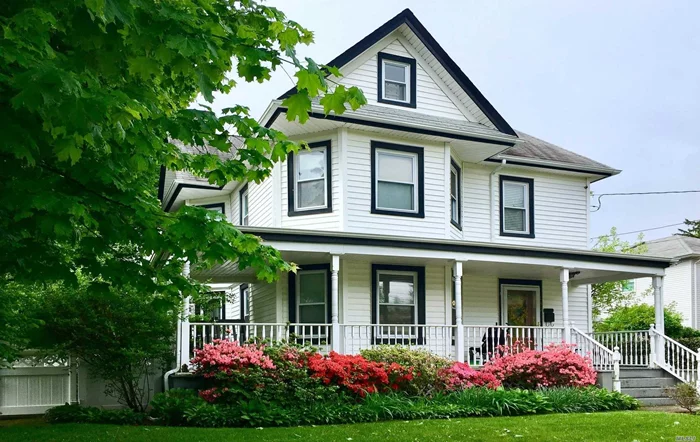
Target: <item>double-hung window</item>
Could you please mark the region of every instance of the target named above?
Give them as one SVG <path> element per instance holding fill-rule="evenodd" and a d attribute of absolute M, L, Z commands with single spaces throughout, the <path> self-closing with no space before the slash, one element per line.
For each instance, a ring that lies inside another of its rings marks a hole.
<path fill-rule="evenodd" d="M 424 267 L 412 267 L 375 264 L 373 268 L 373 323 L 377 325 L 375 332 L 375 336 L 388 343 L 410 343 L 406 340 L 422 339 L 422 331 L 416 325 L 425 323 L 425 288 L 424 284 L 425 272 Z"/>
<path fill-rule="evenodd" d="M 249 223 L 249 207 L 248 188 L 247 184 L 239 191 L 240 211 L 240 226 L 247 226 Z"/>
<path fill-rule="evenodd" d="M 451 223 L 457 228 L 461 229 L 461 202 L 460 198 L 461 194 L 461 176 L 460 178 L 461 171 L 458 165 L 452 160 L 450 171 L 450 205 Z"/>
<path fill-rule="evenodd" d="M 318 213 L 332 212 L 331 177 L 331 156 L 330 141 L 309 144 L 309 149 L 301 151 L 295 155 L 290 153 L 288 159 L 288 178 L 289 196 L 288 200 L 289 208 L 289 216 Z"/>
<path fill-rule="evenodd" d="M 416 108 L 416 62 L 414 59 L 383 53 L 378 53 L 378 102 Z"/>
<path fill-rule="evenodd" d="M 534 181 L 531 179 L 518 177 L 500 176 L 501 236 L 516 236 L 534 238 Z"/>
<path fill-rule="evenodd" d="M 297 311 L 298 313 L 298 322 L 305 324 L 325 324 L 327 321 L 327 297 L 328 273 L 326 269 L 320 269 L 316 270 L 302 270 L 298 271 L 296 281 L 297 285 L 296 290 L 298 297 Z"/>
<path fill-rule="evenodd" d="M 404 146 L 372 141 L 372 160 L 371 168 L 372 182 L 372 213 L 406 216 L 424 217 L 423 202 L 423 149 L 418 147 Z"/>

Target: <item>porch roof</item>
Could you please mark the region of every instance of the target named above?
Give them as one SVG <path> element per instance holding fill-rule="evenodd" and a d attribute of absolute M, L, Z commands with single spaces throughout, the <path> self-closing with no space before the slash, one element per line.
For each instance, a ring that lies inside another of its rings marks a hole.
<path fill-rule="evenodd" d="M 570 283 L 577 285 L 652 276 L 663 276 L 665 268 L 673 262 L 672 258 L 607 253 L 585 250 L 500 244 L 458 240 L 416 238 L 397 236 L 277 228 L 239 227 L 244 232 L 261 237 L 265 243 L 281 251 L 285 259 L 301 264 L 327 260 L 332 253 L 351 259 L 361 258 L 379 262 L 446 263 L 456 261 L 468 262 L 467 268 L 473 266 L 480 272 L 489 268 L 502 275 L 527 273 L 539 267 L 541 275 L 557 275 L 557 269 L 568 268 L 577 276 Z M 193 273 L 196 278 L 223 282 L 227 276 L 250 277 L 254 272 L 239 272 L 235 263 L 228 263 L 217 269 Z"/>

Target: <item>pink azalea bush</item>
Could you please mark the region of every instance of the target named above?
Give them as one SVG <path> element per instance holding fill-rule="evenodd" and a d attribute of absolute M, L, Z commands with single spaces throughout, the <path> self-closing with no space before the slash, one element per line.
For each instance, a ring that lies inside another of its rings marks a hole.
<path fill-rule="evenodd" d="M 231 375 L 236 371 L 247 370 L 253 368 L 257 368 L 265 370 L 270 370 L 275 369 L 275 366 L 270 358 L 264 354 L 264 345 L 258 346 L 254 344 L 240 344 L 236 341 L 214 340 L 212 344 L 207 344 L 200 350 L 195 350 L 195 357 L 190 362 L 197 367 L 197 373 L 201 374 L 206 378 L 212 378 L 220 374 Z"/>
<path fill-rule="evenodd" d="M 492 373 L 484 372 L 483 370 L 477 371 L 470 367 L 467 363 L 455 362 L 452 366 L 443 369 L 438 372 L 438 378 L 441 382 L 441 389 L 447 391 L 457 391 L 475 387 L 484 387 L 492 389 L 498 388 L 501 384 L 500 380 L 495 377 Z"/>
<path fill-rule="evenodd" d="M 583 387 L 595 384 L 597 375 L 593 367 L 590 358 L 582 356 L 574 352 L 572 346 L 564 344 L 550 344 L 544 351 L 525 349 L 517 353 L 507 348 L 501 348 L 494 358 L 487 362 L 481 371 L 486 375 L 493 375 L 505 388 L 513 388 L 534 389 L 548 387 Z"/>

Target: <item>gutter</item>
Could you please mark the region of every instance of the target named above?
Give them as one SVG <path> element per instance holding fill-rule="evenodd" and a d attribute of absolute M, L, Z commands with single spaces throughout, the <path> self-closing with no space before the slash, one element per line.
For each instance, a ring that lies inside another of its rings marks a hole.
<path fill-rule="evenodd" d="M 489 181 L 489 185 L 490 199 L 489 197 L 490 205 L 490 239 L 493 243 L 495 238 L 494 231 L 494 227 L 496 220 L 494 211 L 495 207 L 494 194 L 494 182 L 496 174 L 502 169 L 506 166 L 507 160 L 502 158 L 501 164 L 492 171 L 490 175 Z"/>

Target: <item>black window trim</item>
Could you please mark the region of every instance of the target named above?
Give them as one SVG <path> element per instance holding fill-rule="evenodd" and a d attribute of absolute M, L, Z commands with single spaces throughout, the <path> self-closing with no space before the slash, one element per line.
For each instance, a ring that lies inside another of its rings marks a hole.
<path fill-rule="evenodd" d="M 461 168 L 455 160 L 451 157 L 450 166 L 450 209 L 450 221 L 452 225 L 461 231 L 462 229 L 462 185 Z M 452 170 L 454 167 L 457 177 L 457 212 L 458 222 L 454 221 L 451 213 L 452 207 L 451 203 L 452 199 L 451 192 L 451 186 Z"/>
<path fill-rule="evenodd" d="M 402 145 L 372 140 L 371 143 L 371 214 L 399 216 L 421 218 L 425 218 L 424 207 L 424 150 L 422 147 Z M 417 174 L 418 210 L 415 212 L 407 212 L 389 209 L 377 208 L 376 200 L 377 195 L 376 182 L 377 167 L 376 162 L 376 149 L 385 150 L 393 150 L 417 155 L 417 163 L 418 169 Z"/>
<path fill-rule="evenodd" d="M 192 206 L 200 207 L 209 210 L 217 208 L 220 209 L 220 213 L 225 216 L 225 203 L 223 202 L 218 202 L 220 203 L 202 204 L 195 204 Z"/>
<path fill-rule="evenodd" d="M 250 287 L 248 283 L 243 283 L 239 285 L 239 295 L 240 303 L 239 310 L 239 317 L 241 321 L 246 321 L 245 315 L 245 311 L 249 309 L 244 308 L 244 304 L 247 308 L 249 305 Z M 244 297 L 244 291 L 248 291 L 248 295 Z"/>
<path fill-rule="evenodd" d="M 371 271 L 372 271 L 371 280 L 372 284 L 371 291 L 371 323 L 375 326 L 379 326 L 378 319 L 379 315 L 378 298 L 378 280 L 377 276 L 379 271 L 393 272 L 413 272 L 417 274 L 417 313 L 415 325 L 426 325 L 426 291 L 425 270 L 425 266 L 413 266 L 378 264 L 372 264 Z M 392 343 L 396 344 L 397 339 L 381 339 L 376 336 L 377 327 L 372 327 L 372 341 L 376 344 L 386 343 L 387 344 Z M 423 329 L 419 326 L 417 336 L 417 342 L 410 342 L 410 339 L 405 339 L 404 344 L 408 345 L 412 344 L 423 345 Z"/>
<path fill-rule="evenodd" d="M 509 237 L 531 238 L 535 238 L 535 225 L 534 202 L 534 180 L 535 179 L 515 176 L 499 175 L 499 208 L 500 230 L 500 236 Z M 524 183 L 528 184 L 528 209 L 529 232 L 525 233 L 506 232 L 504 222 L 504 194 L 503 190 L 505 181 Z"/>
<path fill-rule="evenodd" d="M 312 209 L 308 210 L 300 209 L 296 209 L 295 195 L 296 191 L 294 180 L 295 153 L 289 152 L 287 159 L 287 174 L 288 214 L 289 217 L 327 213 L 333 213 L 332 200 L 333 200 L 332 189 L 332 177 L 333 175 L 331 165 L 332 165 L 331 156 L 331 139 L 307 144 L 311 149 L 325 147 L 326 149 L 326 169 L 327 178 L 326 182 L 327 202 L 327 206 L 323 208 Z"/>
<path fill-rule="evenodd" d="M 326 270 L 326 323 L 329 324 L 331 323 L 332 308 L 331 303 L 331 286 L 330 263 L 322 263 L 324 264 L 300 265 L 298 272 L 300 273 L 309 270 Z M 289 272 L 288 277 L 288 321 L 291 323 L 298 323 L 297 312 L 298 303 L 297 301 L 298 297 L 296 291 L 296 285 L 297 273 Z"/>
<path fill-rule="evenodd" d="M 250 196 L 248 192 L 248 182 L 239 190 L 239 225 L 243 226 L 243 195 L 246 194 L 248 198 L 247 208 L 248 210 L 248 222 L 250 219 Z"/>
<path fill-rule="evenodd" d="M 413 108 L 416 108 L 416 60 L 414 59 L 381 52 L 378 52 L 377 57 L 378 61 L 377 72 L 378 83 L 377 88 L 378 93 L 377 97 L 377 101 L 381 103 Z M 384 85 L 383 70 L 383 64 L 384 60 L 393 61 L 409 65 L 410 77 L 409 92 L 410 96 L 408 102 L 397 101 L 383 98 L 383 89 Z"/>

